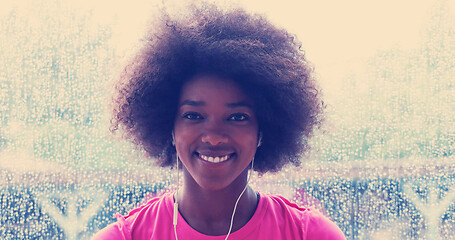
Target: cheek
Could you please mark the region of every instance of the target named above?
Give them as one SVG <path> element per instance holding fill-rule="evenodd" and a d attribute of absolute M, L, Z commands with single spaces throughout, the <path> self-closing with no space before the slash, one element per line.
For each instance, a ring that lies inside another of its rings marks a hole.
<path fill-rule="evenodd" d="M 174 128 L 175 138 L 175 142 L 177 150 L 181 152 L 180 153 L 191 146 L 194 143 L 198 136 L 198 130 L 193 127 L 187 127 L 177 124 L 176 124 Z"/>
<path fill-rule="evenodd" d="M 248 152 L 255 152 L 257 147 L 257 131 L 255 130 L 243 130 L 239 131 L 236 137 L 237 141 L 242 144 L 242 146 L 246 147 Z"/>

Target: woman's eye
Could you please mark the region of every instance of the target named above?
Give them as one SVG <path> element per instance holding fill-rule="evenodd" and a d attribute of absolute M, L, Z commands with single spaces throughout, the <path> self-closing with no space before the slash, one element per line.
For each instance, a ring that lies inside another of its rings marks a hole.
<path fill-rule="evenodd" d="M 249 119 L 249 116 L 245 114 L 234 114 L 230 116 L 229 119 L 229 120 L 236 121 L 245 121 Z"/>
<path fill-rule="evenodd" d="M 202 116 L 200 114 L 192 112 L 187 113 L 183 114 L 183 118 L 191 120 L 195 120 L 202 119 Z"/>

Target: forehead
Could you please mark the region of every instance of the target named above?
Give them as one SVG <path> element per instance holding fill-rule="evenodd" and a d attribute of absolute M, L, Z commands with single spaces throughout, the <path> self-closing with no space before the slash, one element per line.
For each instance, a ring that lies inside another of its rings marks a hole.
<path fill-rule="evenodd" d="M 196 76 L 191 79 L 182 86 L 182 90 L 180 96 L 180 102 L 187 100 L 204 101 L 212 101 L 221 100 L 233 102 L 243 101 L 251 103 L 251 99 L 246 95 L 238 83 L 231 79 L 228 79 L 215 76 L 205 75 Z"/>

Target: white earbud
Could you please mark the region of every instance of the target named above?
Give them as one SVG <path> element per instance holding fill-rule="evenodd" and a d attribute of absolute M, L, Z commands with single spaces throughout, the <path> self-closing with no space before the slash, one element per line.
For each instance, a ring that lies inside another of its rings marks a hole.
<path fill-rule="evenodd" d="M 260 147 L 262 144 L 262 132 L 259 132 L 258 140 L 257 147 Z"/>

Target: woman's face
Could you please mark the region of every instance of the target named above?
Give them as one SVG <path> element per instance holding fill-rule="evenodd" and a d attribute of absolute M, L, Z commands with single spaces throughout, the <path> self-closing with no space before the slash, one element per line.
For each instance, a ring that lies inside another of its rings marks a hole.
<path fill-rule="evenodd" d="M 214 190 L 223 189 L 240 177 L 254 157 L 256 151 L 258 138 L 258 125 L 251 99 L 246 96 L 234 81 L 206 75 L 195 77 L 183 85 L 179 101 L 178 109 L 174 127 L 175 144 L 179 157 L 187 171 L 199 186 L 205 189 Z"/>

